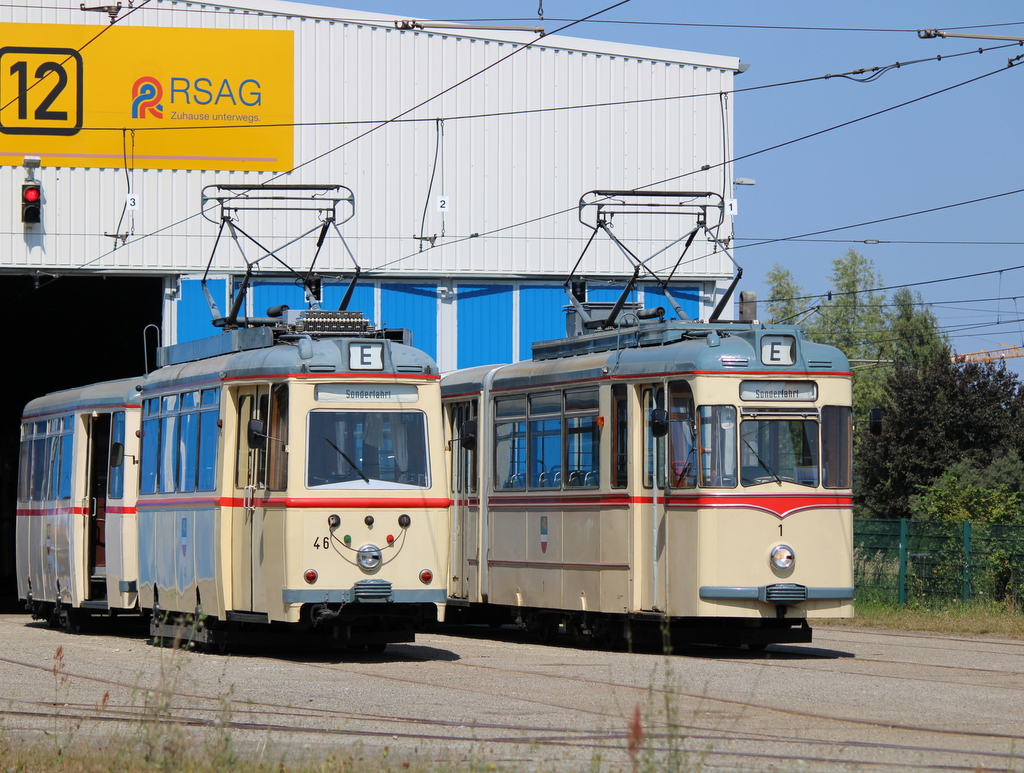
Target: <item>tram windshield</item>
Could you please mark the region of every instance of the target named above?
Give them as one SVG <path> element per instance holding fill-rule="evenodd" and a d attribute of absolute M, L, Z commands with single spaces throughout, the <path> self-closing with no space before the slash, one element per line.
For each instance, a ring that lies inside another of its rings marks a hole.
<path fill-rule="evenodd" d="M 309 413 L 307 439 L 308 444 L 306 484 L 309 489 L 355 489 L 424 488 L 429 485 L 429 475 L 425 418 L 423 412 L 345 411 L 316 410 Z"/>
<path fill-rule="evenodd" d="M 818 423 L 812 419 L 749 419 L 742 421 L 740 429 L 740 451 L 741 482 L 745 486 L 774 482 L 790 482 L 813 487 L 818 486 Z"/>

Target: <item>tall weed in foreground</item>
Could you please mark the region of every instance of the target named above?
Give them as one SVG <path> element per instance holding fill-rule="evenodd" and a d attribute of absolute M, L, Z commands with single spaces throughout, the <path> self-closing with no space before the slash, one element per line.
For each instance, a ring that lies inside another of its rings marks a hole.
<path fill-rule="evenodd" d="M 647 689 L 646 710 L 638 702 L 627 723 L 625 735 L 626 751 L 630 761 L 633 773 L 697 773 L 703 769 L 707 755 L 713 747 L 709 744 L 702 749 L 688 749 L 688 727 L 684 724 L 685 702 L 691 698 L 683 689 L 675 668 L 677 663 L 668 626 L 664 623 L 661 632 L 663 670 L 659 686 L 652 683 Z M 693 711 L 695 715 L 700 711 L 695 707 Z"/>
<path fill-rule="evenodd" d="M 160 663 L 156 684 L 146 689 L 137 688 L 133 697 L 133 706 L 140 708 L 139 731 L 128 742 L 154 770 L 167 771 L 198 770 L 224 771 L 234 769 L 238 761 L 233 745 L 231 731 L 233 686 L 217 697 L 218 710 L 212 723 L 198 721 L 192 716 L 180 690 L 181 685 L 188 683 L 187 666 L 193 656 L 189 651 L 191 643 L 175 640 L 170 648 L 160 648 Z"/>

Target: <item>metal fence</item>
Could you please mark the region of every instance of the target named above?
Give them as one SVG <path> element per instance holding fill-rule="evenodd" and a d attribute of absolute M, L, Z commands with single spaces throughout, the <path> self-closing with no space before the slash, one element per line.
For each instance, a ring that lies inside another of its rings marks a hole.
<path fill-rule="evenodd" d="M 1019 606 L 1024 598 L 1024 526 L 981 523 L 943 524 L 907 520 L 854 519 L 854 575 L 857 598 L 905 604 L 909 601 L 1011 601 Z"/>

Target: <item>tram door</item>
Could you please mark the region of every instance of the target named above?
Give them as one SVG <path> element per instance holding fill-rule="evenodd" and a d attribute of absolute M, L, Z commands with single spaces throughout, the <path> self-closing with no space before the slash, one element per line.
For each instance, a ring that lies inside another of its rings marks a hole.
<path fill-rule="evenodd" d="M 663 421 L 667 424 L 664 387 L 660 385 L 640 386 L 643 447 L 643 461 L 641 479 L 643 494 L 636 500 L 642 503 L 634 511 L 634 517 L 639 519 L 640 548 L 636 557 L 635 574 L 640 581 L 641 610 L 665 612 L 667 600 L 668 555 L 666 550 L 667 520 L 665 467 L 666 445 L 665 433 L 659 423 Z"/>
<path fill-rule="evenodd" d="M 84 494 L 83 512 L 87 515 L 86 538 L 87 562 L 89 575 L 88 600 L 106 600 L 106 517 L 108 478 L 110 461 L 111 415 L 104 413 L 87 418 L 88 436 L 87 488 Z"/>
<path fill-rule="evenodd" d="M 231 609 L 237 611 L 253 611 L 265 608 L 265 588 L 262 582 L 263 534 L 264 513 L 262 503 L 264 495 L 265 443 L 260 443 L 258 438 L 250 439 L 250 421 L 266 421 L 269 402 L 269 388 L 262 385 L 239 387 L 236 394 L 238 413 L 236 448 L 235 493 L 232 517 L 232 598 Z"/>
<path fill-rule="evenodd" d="M 452 426 L 452 458 L 451 473 L 452 525 L 451 577 L 449 584 L 449 597 L 467 600 L 471 589 L 470 566 L 476 555 L 477 529 L 476 522 L 480 512 L 478 495 L 477 448 L 479 429 L 477 418 L 477 405 L 474 401 L 450 406 Z"/>

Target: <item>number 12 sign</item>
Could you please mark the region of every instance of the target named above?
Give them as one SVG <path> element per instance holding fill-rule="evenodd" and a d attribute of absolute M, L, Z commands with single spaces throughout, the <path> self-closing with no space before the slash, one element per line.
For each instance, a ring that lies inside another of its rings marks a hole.
<path fill-rule="evenodd" d="M 83 71 L 81 55 L 75 49 L 7 46 L 0 49 L 0 134 L 74 135 L 81 129 L 83 120 Z"/>

